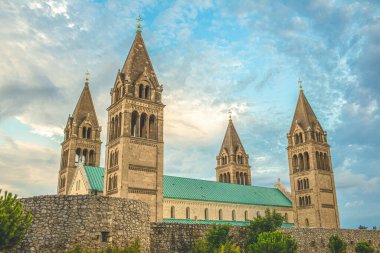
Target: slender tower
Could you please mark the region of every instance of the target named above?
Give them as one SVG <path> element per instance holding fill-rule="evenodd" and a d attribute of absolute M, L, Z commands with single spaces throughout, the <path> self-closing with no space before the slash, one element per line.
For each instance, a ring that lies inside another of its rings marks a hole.
<path fill-rule="evenodd" d="M 136 35 L 122 70 L 118 72 L 114 86 L 111 90 L 111 104 L 108 108 L 108 123 L 104 185 L 104 195 L 141 200 L 150 205 L 151 222 L 162 222 L 163 214 L 163 154 L 164 150 L 163 135 L 164 106 L 161 100 L 163 88 L 159 83 L 156 76 L 141 34 L 140 17 Z"/>
<path fill-rule="evenodd" d="M 290 130 L 287 136 L 288 140 L 288 152 L 289 170 L 294 213 L 296 226 L 303 227 L 314 227 L 337 228 L 340 226 L 333 171 L 331 164 L 331 160 L 330 147 L 327 141 L 327 133 L 323 129 L 305 96 L 302 87 L 302 82 L 299 80 L 300 90 L 298 100 Z"/>
<path fill-rule="evenodd" d="M 216 180 L 220 182 L 231 183 L 245 185 L 251 185 L 251 170 L 249 164 L 249 157 L 246 153 L 235 128 L 230 114 L 229 118 L 229 122 L 221 148 L 219 154 L 216 158 L 217 162 L 216 173 Z"/>
<path fill-rule="evenodd" d="M 76 168 L 80 162 L 86 165 L 96 166 L 98 167 L 100 163 L 101 143 L 101 128 L 98 123 L 98 122 L 89 87 L 88 72 L 85 83 L 85 84 L 72 116 L 69 115 L 64 132 L 64 140 L 61 145 L 62 146 L 61 157 L 61 164 L 59 172 L 57 192 L 61 195 L 68 194 Z"/>

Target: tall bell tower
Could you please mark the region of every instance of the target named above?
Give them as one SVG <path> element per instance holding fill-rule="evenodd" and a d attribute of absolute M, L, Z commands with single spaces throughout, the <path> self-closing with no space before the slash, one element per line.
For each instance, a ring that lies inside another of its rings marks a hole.
<path fill-rule="evenodd" d="M 230 114 L 228 125 L 222 145 L 219 154 L 216 158 L 217 162 L 216 173 L 216 180 L 220 182 L 231 183 L 245 185 L 251 185 L 251 171 L 249 163 L 249 157 L 246 153 L 235 128 Z"/>
<path fill-rule="evenodd" d="M 76 169 L 79 163 L 92 166 L 99 166 L 100 162 L 101 144 L 101 128 L 99 125 L 92 99 L 89 87 L 89 83 L 88 72 L 85 83 L 85 84 L 72 116 L 69 115 L 64 132 L 64 140 L 61 145 L 62 146 L 61 157 L 61 163 L 59 172 L 57 192 L 61 195 L 67 195 Z"/>
<path fill-rule="evenodd" d="M 163 158 L 164 146 L 163 137 L 164 105 L 161 100 L 163 89 L 158 81 L 151 62 L 141 34 L 141 27 L 139 24 L 136 35 L 122 70 L 118 72 L 114 86 L 111 90 L 111 104 L 108 108 L 108 122 L 104 187 L 104 195 L 141 200 L 150 204 L 151 222 L 161 222 L 163 217 Z"/>
<path fill-rule="evenodd" d="M 312 109 L 304 94 L 301 81 L 299 81 L 300 89 L 298 100 L 290 130 L 287 136 L 288 142 L 288 155 L 291 189 L 296 226 L 303 227 L 313 227 L 336 228 L 340 226 L 334 179 L 334 175 L 331 162 L 330 146 L 327 141 L 327 134 L 322 127 Z"/>

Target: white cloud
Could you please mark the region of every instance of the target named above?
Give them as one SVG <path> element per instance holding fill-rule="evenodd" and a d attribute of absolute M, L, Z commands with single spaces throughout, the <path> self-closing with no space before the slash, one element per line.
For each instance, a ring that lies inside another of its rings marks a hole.
<path fill-rule="evenodd" d="M 347 208 L 358 207 L 363 205 L 364 203 L 364 201 L 362 200 L 353 200 L 355 201 L 347 202 L 345 203 L 345 207 Z"/>

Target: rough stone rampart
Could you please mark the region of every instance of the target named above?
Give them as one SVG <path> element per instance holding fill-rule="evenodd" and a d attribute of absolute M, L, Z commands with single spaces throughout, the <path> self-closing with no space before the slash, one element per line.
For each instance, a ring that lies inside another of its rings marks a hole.
<path fill-rule="evenodd" d="M 373 245 L 375 249 L 380 250 L 380 231 L 349 229 L 336 229 L 314 228 L 288 228 L 283 230 L 284 232 L 290 234 L 297 242 L 298 248 L 297 252 L 306 252 L 310 253 L 314 252 L 323 253 L 328 252 L 327 244 L 331 235 L 337 235 L 343 239 L 347 244 L 347 253 L 353 253 L 356 243 L 362 241 L 366 241 Z M 156 223 L 151 223 L 151 253 L 164 253 L 188 252 L 195 240 L 205 235 L 211 225 L 195 224 Z M 231 227 L 231 234 L 236 242 L 241 245 L 242 241 L 244 241 L 244 227 L 234 226 L 236 227 Z"/>
<path fill-rule="evenodd" d="M 98 196 L 85 195 L 67 196 L 43 196 L 21 199 L 27 209 L 31 210 L 33 217 L 32 225 L 27 234 L 26 237 L 15 251 L 18 252 L 64 252 L 68 249 L 72 249 L 77 244 L 84 248 L 93 249 L 105 248 L 111 245 L 115 246 L 124 247 L 134 240 L 140 240 L 143 252 L 148 252 L 150 243 L 150 232 L 149 209 L 148 204 L 140 201 L 117 198 Z"/>

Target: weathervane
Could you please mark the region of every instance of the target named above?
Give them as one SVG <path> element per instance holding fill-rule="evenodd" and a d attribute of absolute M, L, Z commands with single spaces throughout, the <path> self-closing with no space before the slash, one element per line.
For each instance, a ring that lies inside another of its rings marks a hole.
<path fill-rule="evenodd" d="M 140 31 L 141 31 L 142 25 L 141 27 L 141 23 L 143 20 L 140 15 L 139 16 L 136 20 L 138 24 L 137 25 L 137 30 Z"/>

